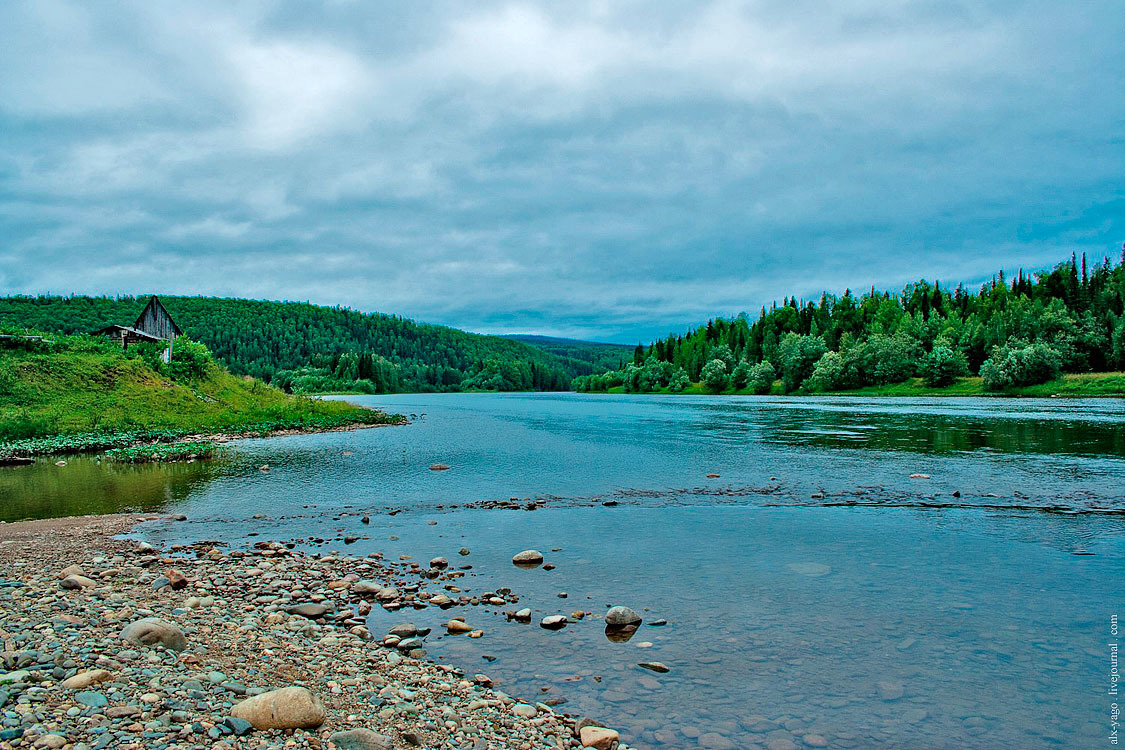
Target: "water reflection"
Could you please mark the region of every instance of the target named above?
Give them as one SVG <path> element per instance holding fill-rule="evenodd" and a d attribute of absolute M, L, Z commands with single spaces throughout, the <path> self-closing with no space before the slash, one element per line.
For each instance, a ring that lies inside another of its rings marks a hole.
<path fill-rule="evenodd" d="M 0 520 L 7 521 L 129 511 L 149 511 L 158 510 L 186 498 L 194 491 L 209 481 L 222 469 L 213 462 L 130 465 L 101 460 L 93 456 L 66 456 L 65 466 L 56 466 L 57 457 L 40 460 L 30 466 L 0 468 Z"/>

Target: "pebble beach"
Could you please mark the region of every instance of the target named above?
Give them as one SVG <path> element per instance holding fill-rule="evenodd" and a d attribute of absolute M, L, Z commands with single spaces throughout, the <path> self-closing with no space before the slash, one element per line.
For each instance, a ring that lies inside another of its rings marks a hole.
<path fill-rule="evenodd" d="M 120 536 L 151 516 L 112 515 L 0 524 L 0 747 L 76 750 L 117 747 L 131 749 L 335 748 L 357 750 L 417 747 L 471 749 L 624 748 L 615 731 L 556 712 L 550 705 L 521 701 L 492 688 L 487 674 L 469 675 L 426 658 L 423 632 L 412 632 L 409 611 L 458 603 L 457 571 L 440 559 L 427 568 L 373 556 L 305 555 L 283 541 L 259 541 L 251 549 L 230 549 L 214 541 L 162 550 Z M 364 616 L 377 605 L 402 614 L 402 622 L 387 636 L 369 633 Z M 519 597 L 504 590 L 489 597 L 508 605 Z"/>

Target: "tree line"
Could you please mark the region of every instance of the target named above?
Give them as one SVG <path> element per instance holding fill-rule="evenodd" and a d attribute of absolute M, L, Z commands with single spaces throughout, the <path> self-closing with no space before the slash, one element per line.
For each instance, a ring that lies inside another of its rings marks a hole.
<path fill-rule="evenodd" d="M 800 301 L 792 296 L 761 310 L 756 321 L 744 314 L 732 319 L 717 318 L 698 328 L 635 348 L 632 361 L 618 370 L 575 378 L 572 387 L 579 391 L 602 391 L 622 385 L 627 392 L 680 391 L 697 382 L 716 392 L 730 389 L 769 393 L 780 379 L 782 391 L 824 392 L 898 383 L 919 376 L 930 386 L 943 386 L 975 373 L 990 390 L 1048 382 L 1063 373 L 1125 370 L 1125 250 L 1116 266 L 1107 258 L 1089 268 L 1086 257 L 1073 257 L 1044 272 L 1026 273 L 1021 269 L 1010 279 L 1001 271 L 974 293 L 959 285 L 952 290 L 924 280 L 908 285 L 898 294 L 873 290 L 858 297 L 848 290 L 841 296 L 824 293 L 819 300 Z"/>
<path fill-rule="evenodd" d="M 376 393 L 475 390 L 568 390 L 574 377 L 594 372 L 591 362 L 558 356 L 509 338 L 473 334 L 448 327 L 418 323 L 396 315 L 357 312 L 343 307 L 327 307 L 301 303 L 201 297 L 167 296 L 160 299 L 188 336 L 204 344 L 232 373 L 256 377 L 294 392 L 317 392 L 344 390 Z M 111 324 L 131 324 L 147 302 L 147 297 L 119 296 L 11 296 L 0 299 L 0 327 L 70 334 L 88 333 Z"/>

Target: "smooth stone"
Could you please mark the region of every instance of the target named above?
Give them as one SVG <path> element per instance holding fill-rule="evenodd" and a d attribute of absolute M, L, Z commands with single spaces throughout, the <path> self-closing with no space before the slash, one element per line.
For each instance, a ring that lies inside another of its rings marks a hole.
<path fill-rule="evenodd" d="M 101 708 L 107 706 L 109 702 L 108 698 L 102 693 L 95 691 L 86 691 L 77 693 L 74 697 L 75 701 L 91 708 Z"/>
<path fill-rule="evenodd" d="M 568 621 L 566 617 L 562 615 L 554 615 L 543 618 L 540 624 L 542 628 L 553 630 L 558 630 L 564 628 Z"/>
<path fill-rule="evenodd" d="M 537 550 L 525 550 L 512 557 L 512 562 L 517 565 L 525 565 L 532 566 L 541 564 L 544 559 L 543 554 Z"/>
<path fill-rule="evenodd" d="M 222 723 L 227 728 L 236 736 L 244 736 L 252 732 L 254 728 L 250 721 L 238 717 L 230 716 L 224 719 Z"/>
<path fill-rule="evenodd" d="M 330 742 L 339 750 L 394 750 L 394 744 L 391 738 L 367 729 L 355 729 L 333 733 L 330 737 Z"/>
<path fill-rule="evenodd" d="M 904 687 L 901 682 L 891 681 L 879 681 L 876 686 L 880 698 L 885 701 L 893 701 L 901 699 L 904 694 Z"/>
<path fill-rule="evenodd" d="M 623 606 L 616 606 L 607 611 L 604 619 L 607 626 L 618 628 L 638 625 L 642 622 L 642 618 L 631 608 Z"/>
<path fill-rule="evenodd" d="M 83 568 L 75 564 L 66 567 L 61 570 L 58 575 L 61 580 L 71 576 L 86 576 Z"/>
<path fill-rule="evenodd" d="M 291 686 L 270 691 L 245 699 L 234 706 L 230 712 L 230 716 L 248 721 L 257 729 L 286 729 L 309 728 L 320 726 L 325 720 L 326 716 L 325 708 L 317 697 L 306 688 Z"/>
<path fill-rule="evenodd" d="M 612 750 L 614 746 L 619 740 L 619 732 L 605 727 L 593 726 L 583 726 L 579 732 L 579 736 L 582 747 L 591 747 L 597 750 Z"/>
<path fill-rule="evenodd" d="M 824 564 L 812 562 L 789 563 L 786 567 L 792 571 L 804 576 L 813 577 L 821 577 L 830 574 L 832 570 L 830 566 Z"/>
<path fill-rule="evenodd" d="M 68 689 L 82 689 L 108 680 L 112 678 L 112 674 L 108 670 L 100 669 L 94 669 L 74 675 L 61 683 L 61 687 Z"/>
<path fill-rule="evenodd" d="M 715 732 L 707 732 L 700 735 L 698 741 L 701 746 L 707 750 L 735 750 L 735 745 L 731 740 Z"/>
<path fill-rule="evenodd" d="M 462 620 L 453 619 L 447 622 L 445 626 L 448 632 L 452 634 L 458 634 L 471 632 L 476 629 Z"/>
<path fill-rule="evenodd" d="M 670 668 L 666 665 L 660 662 L 641 662 L 637 666 L 659 673 L 666 673 L 670 672 Z"/>
<path fill-rule="evenodd" d="M 418 633 L 418 629 L 413 623 L 403 623 L 394 626 L 389 630 L 389 634 L 394 635 L 400 638 L 409 638 Z"/>
<path fill-rule="evenodd" d="M 289 612 L 308 619 L 316 619 L 322 617 L 330 611 L 329 607 L 323 604 L 313 603 L 306 603 L 289 608 Z"/>
<path fill-rule="evenodd" d="M 516 715 L 525 718 L 533 718 L 538 714 L 538 710 L 535 707 L 528 704 L 518 703 L 512 708 L 512 712 Z"/>
<path fill-rule="evenodd" d="M 176 625 L 157 618 L 146 618 L 129 624 L 121 631 L 121 638 L 127 642 L 136 645 L 153 646 L 158 644 L 172 650 L 181 651 L 187 648 L 186 636 Z"/>
<path fill-rule="evenodd" d="M 92 587 L 96 585 L 94 581 L 81 575 L 70 575 L 60 581 L 60 588 L 68 590 L 78 590 L 84 588 Z"/>

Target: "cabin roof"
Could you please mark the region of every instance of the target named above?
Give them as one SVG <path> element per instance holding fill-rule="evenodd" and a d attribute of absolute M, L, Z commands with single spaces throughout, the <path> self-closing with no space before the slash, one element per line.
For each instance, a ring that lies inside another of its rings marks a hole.
<path fill-rule="evenodd" d="M 93 335 L 107 335 L 124 333 L 150 341 L 156 342 L 163 341 L 163 339 L 132 327 L 118 325 L 114 324 L 93 332 Z"/>
<path fill-rule="evenodd" d="M 133 327 L 138 329 L 143 322 L 146 315 L 150 309 L 166 318 L 171 324 L 177 336 L 183 335 L 183 332 L 167 310 L 159 300 L 156 295 L 152 295 L 149 301 L 138 317 Z"/>

